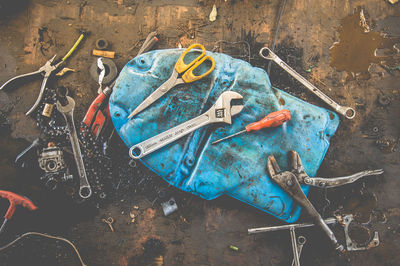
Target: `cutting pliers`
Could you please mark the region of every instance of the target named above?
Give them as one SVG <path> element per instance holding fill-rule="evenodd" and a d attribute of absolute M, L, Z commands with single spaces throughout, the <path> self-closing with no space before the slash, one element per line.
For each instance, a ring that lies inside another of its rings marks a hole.
<path fill-rule="evenodd" d="M 46 87 L 47 82 L 52 73 L 53 72 L 59 68 L 61 64 L 65 62 L 65 61 L 72 53 L 76 48 L 78 45 L 82 40 L 85 34 L 81 34 L 80 36 L 68 53 L 63 57 L 61 61 L 56 64 L 53 65 L 53 62 L 56 56 L 57 55 L 55 55 L 36 71 L 20 75 L 17 76 L 12 78 L 3 84 L 0 88 L 1 91 L 4 88 L 9 84 L 18 79 L 36 75 L 40 74 L 44 77 L 43 80 L 38 97 L 36 101 L 32 107 L 26 112 L 26 115 L 30 115 L 38 106 L 41 101 L 42 98 Z"/>

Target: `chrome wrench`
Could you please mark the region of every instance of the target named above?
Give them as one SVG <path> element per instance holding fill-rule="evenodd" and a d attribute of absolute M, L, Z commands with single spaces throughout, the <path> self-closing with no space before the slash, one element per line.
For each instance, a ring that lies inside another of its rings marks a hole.
<path fill-rule="evenodd" d="M 207 111 L 199 116 L 192 119 L 177 126 L 151 138 L 132 146 L 129 151 L 130 158 L 138 159 L 157 150 L 205 125 L 213 123 L 223 122 L 228 124 L 232 124 L 231 117 L 241 112 L 244 106 L 242 105 L 231 105 L 231 100 L 238 99 L 244 99 L 239 93 L 231 91 L 226 91 L 221 94 L 214 105 Z"/>
<path fill-rule="evenodd" d="M 296 244 L 297 246 L 297 250 L 298 258 L 300 259 L 303 247 L 306 242 L 306 238 L 303 236 L 299 236 L 298 238 L 297 236 L 297 240 Z M 300 264 L 300 262 L 298 261 L 296 262 L 295 259 L 296 258 L 293 258 L 292 265 L 292 266 L 296 265 L 296 264 L 297 262 L 299 266 Z"/>
<path fill-rule="evenodd" d="M 75 160 L 79 176 L 80 185 L 79 192 L 80 197 L 85 199 L 91 197 L 92 191 L 90 185 L 88 181 L 80 148 L 76 130 L 73 117 L 73 113 L 75 105 L 75 101 L 70 96 L 63 95 L 57 102 L 57 107 L 58 111 L 62 113 L 66 121 L 70 137 L 70 140 Z"/>
<path fill-rule="evenodd" d="M 293 69 L 282 60 L 274 53 L 267 47 L 263 47 L 259 52 L 259 55 L 265 59 L 274 61 L 276 63 L 283 69 L 302 84 L 309 90 L 330 106 L 337 112 L 349 119 L 353 119 L 356 113 L 354 109 L 350 107 L 341 106 L 321 91 Z"/>

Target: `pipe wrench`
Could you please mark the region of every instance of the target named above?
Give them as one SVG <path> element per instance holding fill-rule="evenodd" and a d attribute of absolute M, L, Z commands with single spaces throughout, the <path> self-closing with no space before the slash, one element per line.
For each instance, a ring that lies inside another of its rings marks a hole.
<path fill-rule="evenodd" d="M 233 116 L 241 112 L 244 106 L 242 105 L 231 105 L 231 100 L 239 100 L 244 98 L 239 93 L 231 91 L 224 91 L 219 97 L 213 106 L 207 111 L 199 116 L 192 119 L 177 126 L 151 138 L 146 140 L 131 147 L 129 151 L 130 158 L 138 159 L 161 148 L 174 141 L 190 133 L 199 128 L 212 123 L 224 122 L 231 125 Z"/>

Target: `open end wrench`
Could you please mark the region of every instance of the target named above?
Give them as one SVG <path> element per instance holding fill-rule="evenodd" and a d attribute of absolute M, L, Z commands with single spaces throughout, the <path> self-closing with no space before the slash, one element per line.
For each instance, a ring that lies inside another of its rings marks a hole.
<path fill-rule="evenodd" d="M 226 91 L 221 94 L 214 105 L 207 111 L 199 116 L 192 119 L 177 126 L 151 138 L 132 146 L 129 151 L 130 158 L 138 159 L 150 153 L 159 149 L 199 128 L 208 124 L 220 122 L 231 124 L 231 117 L 241 112 L 244 106 L 242 105 L 235 105 L 231 106 L 231 100 L 236 99 L 241 99 L 243 98 L 239 93 L 231 91 Z"/>
<path fill-rule="evenodd" d="M 303 247 L 307 240 L 304 236 L 301 236 L 297 237 L 297 243 L 296 241 L 297 247 L 297 251 L 299 260 L 300 260 L 301 255 Z M 294 259 L 293 257 L 292 266 L 296 265 L 295 257 Z M 297 260 L 298 265 L 300 265 L 300 261 L 298 261 Z"/>
<path fill-rule="evenodd" d="M 302 84 L 314 94 L 330 106 L 337 112 L 349 119 L 353 119 L 356 113 L 354 109 L 350 107 L 341 106 L 321 91 L 293 69 L 282 60 L 274 53 L 267 47 L 263 47 L 259 52 L 259 55 L 265 59 L 274 61 L 276 63 L 283 69 Z"/>
<path fill-rule="evenodd" d="M 80 197 L 85 199 L 91 197 L 92 191 L 86 175 L 86 173 L 84 165 L 77 135 L 73 117 L 73 113 L 75 104 L 75 101 L 70 96 L 65 96 L 63 100 L 57 101 L 57 107 L 58 111 L 62 113 L 66 121 L 67 126 L 69 131 L 70 139 L 71 144 L 76 164 L 79 176 L 80 181 L 80 185 L 79 192 Z"/>

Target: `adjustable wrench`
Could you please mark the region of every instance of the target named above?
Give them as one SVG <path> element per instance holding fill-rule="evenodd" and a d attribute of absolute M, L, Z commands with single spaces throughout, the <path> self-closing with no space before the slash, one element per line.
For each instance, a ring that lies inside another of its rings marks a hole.
<path fill-rule="evenodd" d="M 231 105 L 231 100 L 236 99 L 244 99 L 239 93 L 231 91 L 226 91 L 221 94 L 214 105 L 207 111 L 199 116 L 192 119 L 177 126 L 151 138 L 146 140 L 131 147 L 129 151 L 130 158 L 138 159 L 154 151 L 159 149 L 201 127 L 212 123 L 223 122 L 228 124 L 232 124 L 231 117 L 241 112 L 244 106 L 242 105 Z"/>
<path fill-rule="evenodd" d="M 276 63 L 283 69 L 302 84 L 314 94 L 317 96 L 330 106 L 337 112 L 349 119 L 353 119 L 356 113 L 354 109 L 350 107 L 341 106 L 321 91 L 293 69 L 282 60 L 274 53 L 267 47 L 263 47 L 259 52 L 259 55 L 265 59 L 274 61 Z"/>
<path fill-rule="evenodd" d="M 80 185 L 79 192 L 80 197 L 85 199 L 91 197 L 92 191 L 86 175 L 86 173 L 84 165 L 77 135 L 73 117 L 73 113 L 75 104 L 75 101 L 70 97 L 63 94 L 57 102 L 57 107 L 58 111 L 62 113 L 66 121 L 70 137 L 70 140 L 75 160 L 79 176 L 80 181 Z"/>

